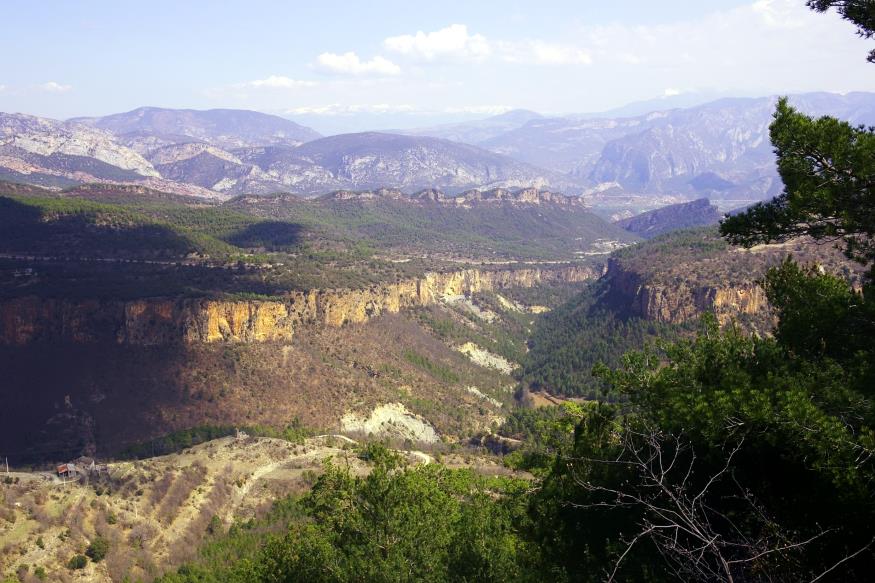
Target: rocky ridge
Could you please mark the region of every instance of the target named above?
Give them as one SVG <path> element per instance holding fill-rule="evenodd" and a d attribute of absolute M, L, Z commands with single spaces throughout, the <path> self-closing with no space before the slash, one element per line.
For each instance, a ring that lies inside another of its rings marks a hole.
<path fill-rule="evenodd" d="M 438 189 L 426 189 L 408 195 L 397 189 L 382 188 L 377 190 L 359 191 L 340 190 L 321 197 L 322 200 L 349 200 L 362 201 L 382 199 L 399 200 L 410 202 L 430 202 L 448 206 L 463 207 L 469 208 L 481 204 L 503 204 L 536 205 L 546 204 L 584 206 L 582 197 L 561 194 L 535 188 L 522 188 L 518 189 L 496 188 L 486 190 L 472 189 L 455 196 L 445 194 Z"/>
<path fill-rule="evenodd" d="M 721 326 L 736 321 L 744 327 L 759 333 L 770 333 L 776 320 L 760 282 L 770 267 L 776 267 L 789 256 L 802 266 L 815 266 L 819 270 L 845 278 L 852 286 L 859 287 L 863 271 L 860 264 L 847 259 L 835 245 L 819 244 L 807 238 L 799 238 L 780 244 L 762 245 L 749 249 L 732 247 L 721 240 L 714 228 L 702 228 L 696 230 L 680 231 L 645 242 L 636 247 L 624 250 L 608 260 L 603 280 L 608 290 L 606 301 L 621 312 L 658 322 L 680 324 L 697 321 L 704 313 L 714 313 Z"/>
<path fill-rule="evenodd" d="M 296 146 L 308 141 L 320 138 L 320 134 L 311 129 L 284 118 L 253 111 L 224 109 L 200 110 L 143 107 L 127 112 L 92 118 L 74 118 L 72 121 L 106 130 L 125 139 L 146 140 L 157 138 L 176 143 L 195 141 L 227 149 L 272 145 Z"/>
<path fill-rule="evenodd" d="M 625 230 L 644 238 L 649 239 L 668 232 L 680 229 L 717 224 L 722 217 L 716 206 L 712 205 L 707 197 L 689 202 L 666 206 L 655 210 L 642 213 L 629 218 L 616 221 L 616 225 Z"/>
<path fill-rule="evenodd" d="M 129 149 L 116 143 L 110 133 L 78 124 L 58 121 L 29 115 L 0 113 L 0 152 L 6 155 L 20 154 L 24 152 L 44 157 L 59 154 L 92 158 L 124 170 L 129 170 L 144 177 L 156 177 L 161 176 L 144 157 Z"/>
<path fill-rule="evenodd" d="M 612 189 L 630 194 L 682 194 L 687 198 L 707 196 L 713 200 L 727 200 L 722 208 L 730 208 L 779 194 L 782 186 L 776 171 L 768 130 L 777 97 L 722 99 L 694 107 L 665 109 L 627 117 L 609 117 L 575 116 L 533 119 L 512 130 L 475 143 L 479 146 L 551 170 L 567 173 L 586 183 L 588 193 Z M 853 92 L 848 94 L 810 93 L 791 96 L 791 103 L 809 116 L 832 115 L 856 124 L 872 124 L 875 120 L 875 99 L 871 93 Z"/>
<path fill-rule="evenodd" d="M 600 274 L 597 268 L 581 265 L 556 268 L 530 268 L 489 271 L 472 269 L 443 273 L 430 273 L 421 278 L 356 290 L 315 290 L 291 293 L 275 300 L 243 300 L 156 298 L 127 301 L 44 299 L 28 296 L 0 302 L 0 345 L 20 346 L 41 342 L 58 343 L 89 343 L 106 342 L 124 345 L 154 346 L 177 344 L 288 342 L 300 327 L 310 325 L 333 327 L 365 322 L 384 313 L 396 313 L 404 309 L 435 304 L 444 297 L 497 290 L 509 287 L 531 287 L 543 282 L 579 282 L 596 279 Z"/>
<path fill-rule="evenodd" d="M 661 283 L 650 283 L 640 274 L 624 267 L 622 263 L 614 259 L 609 259 L 605 278 L 609 283 L 612 300 L 620 304 L 632 314 L 652 321 L 676 324 L 681 324 L 697 320 L 705 313 L 714 313 L 721 327 L 735 319 L 747 316 L 771 321 L 772 315 L 764 289 L 755 282 L 697 285 L 682 281 L 672 285 Z"/>
<path fill-rule="evenodd" d="M 252 111 L 234 110 L 210 110 L 206 111 L 141 108 L 130 112 L 99 118 L 76 118 L 65 122 L 15 114 L 0 114 L 0 178 L 55 188 L 62 188 L 86 182 L 141 182 L 163 180 L 165 190 L 181 194 L 218 197 L 285 192 L 314 196 L 340 189 L 369 189 L 389 185 L 409 192 L 426 188 L 439 188 L 455 193 L 475 187 L 494 188 L 547 187 L 579 191 L 579 184 L 569 176 L 550 171 L 471 145 L 435 138 L 372 132 L 324 137 L 289 120 Z"/>
<path fill-rule="evenodd" d="M 0 113 L 0 177 L 16 182 L 41 185 L 52 188 L 66 187 L 87 183 L 119 183 L 134 184 L 175 194 L 215 199 L 219 194 L 196 184 L 168 179 L 141 153 L 119 142 L 110 132 L 73 122 L 65 122 L 21 114 Z"/>

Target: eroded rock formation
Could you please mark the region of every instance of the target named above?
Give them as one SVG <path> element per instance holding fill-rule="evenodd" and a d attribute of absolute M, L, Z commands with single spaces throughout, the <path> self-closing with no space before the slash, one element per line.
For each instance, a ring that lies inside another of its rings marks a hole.
<path fill-rule="evenodd" d="M 721 326 L 735 319 L 746 316 L 763 321 L 770 321 L 772 317 L 764 289 L 753 281 L 743 283 L 695 285 L 685 281 L 679 281 L 675 285 L 655 284 L 647 281 L 639 274 L 624 267 L 621 262 L 610 259 L 605 277 L 609 281 L 611 300 L 635 315 L 654 321 L 679 324 L 697 320 L 707 311 L 715 314 Z"/>
<path fill-rule="evenodd" d="M 552 268 L 531 268 L 493 271 L 473 269 L 442 273 L 431 273 L 419 278 L 354 290 L 314 290 L 290 293 L 273 300 L 235 300 L 176 298 L 152 298 L 128 301 L 47 299 L 30 296 L 0 302 L 0 344 L 20 346 L 38 342 L 71 342 L 76 343 L 109 342 L 128 345 L 155 346 L 182 342 L 189 344 L 225 342 L 237 343 L 289 341 L 300 326 L 315 325 L 338 327 L 351 323 L 363 323 L 383 313 L 396 313 L 407 308 L 434 304 L 443 297 L 504 289 L 510 287 L 529 287 L 548 282 L 580 282 L 595 279 L 601 274 L 597 268 L 577 265 Z"/>

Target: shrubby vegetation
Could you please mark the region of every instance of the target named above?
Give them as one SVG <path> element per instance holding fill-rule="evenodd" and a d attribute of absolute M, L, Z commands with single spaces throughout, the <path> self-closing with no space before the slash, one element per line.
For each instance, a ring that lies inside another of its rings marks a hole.
<path fill-rule="evenodd" d="M 125 298 L 159 295 L 213 296 L 227 294 L 277 295 L 289 290 L 337 288 L 359 288 L 421 275 L 424 271 L 458 267 L 446 259 L 489 260 L 554 259 L 577 260 L 572 249 L 585 248 L 596 238 L 629 237 L 587 211 L 545 207 L 535 214 L 528 209 L 493 207 L 463 209 L 386 200 L 363 204 L 355 201 L 318 200 L 314 201 L 287 200 L 278 205 L 271 196 L 248 203 L 235 200 L 221 205 L 153 192 L 148 195 L 125 192 L 125 188 L 78 187 L 59 195 L 46 190 L 0 183 L 0 253 L 38 259 L 6 259 L 0 269 L 0 295 L 88 295 Z M 23 278 L 15 275 L 25 267 L 38 272 L 38 277 Z"/>
<path fill-rule="evenodd" d="M 460 345 L 468 342 L 472 342 L 483 348 L 512 362 L 521 362 L 525 356 L 526 328 L 526 318 L 522 315 L 510 313 L 503 313 L 499 321 L 487 322 L 462 310 L 447 313 L 446 311 L 427 307 L 422 307 L 410 311 L 415 318 L 448 344 Z M 476 301 L 495 312 L 499 312 L 500 308 L 490 302 L 489 294 L 483 293 L 476 296 Z"/>
<path fill-rule="evenodd" d="M 544 205 L 535 212 L 530 208 L 516 208 L 506 205 L 483 205 L 470 209 L 424 202 L 416 203 L 387 199 L 376 199 L 363 201 L 322 199 L 317 201 L 278 204 L 267 196 L 253 201 L 251 197 L 242 197 L 236 201 L 230 201 L 227 206 L 271 220 L 290 221 L 305 227 L 314 241 L 363 241 L 380 250 L 405 254 L 443 254 L 470 258 L 511 259 L 574 259 L 573 251 L 583 243 L 583 248 L 596 239 L 635 240 L 633 236 L 605 222 L 587 210 Z"/>
<path fill-rule="evenodd" d="M 81 554 L 77 554 L 70 558 L 67 565 L 68 569 L 72 570 L 76 570 L 83 569 L 87 566 L 88 560 L 86 556 Z"/>
<path fill-rule="evenodd" d="M 86 556 L 95 562 L 99 562 L 103 560 L 109 550 L 109 541 L 103 537 L 97 536 L 90 543 L 85 552 Z"/>
<path fill-rule="evenodd" d="M 122 459 L 137 459 L 165 455 L 177 452 L 210 440 L 228 436 L 234 434 L 236 428 L 229 426 L 202 425 L 174 432 L 158 438 L 128 446 L 118 456 Z"/>
<path fill-rule="evenodd" d="M 201 425 L 173 432 L 154 439 L 130 445 L 117 455 L 121 459 L 138 459 L 171 454 L 181 451 L 205 442 L 224 437 L 235 435 L 239 429 L 248 435 L 283 439 L 295 443 L 301 442 L 307 437 L 314 435 L 313 431 L 303 426 L 297 418 L 283 428 L 277 428 L 259 425 L 249 426 L 209 425 Z"/>
<path fill-rule="evenodd" d="M 224 581 L 510 581 L 538 580 L 538 550 L 521 536 L 528 522 L 524 495 L 528 484 L 518 480 L 479 477 L 467 470 L 450 470 L 438 465 L 405 467 L 398 456 L 383 448 L 370 447 L 368 458 L 375 462 L 372 471 L 365 477 L 354 476 L 348 469 L 329 465 L 310 492 L 298 502 L 284 502 L 294 508 L 286 534 L 269 536 L 263 547 L 246 546 L 243 558 L 229 565 L 222 560 L 244 546 L 241 541 L 248 537 L 233 533 L 217 544 L 231 548 L 229 553 L 204 552 L 201 561 L 164 578 L 165 583 Z"/>
<path fill-rule="evenodd" d="M 320 242 L 302 237 L 302 226 L 292 222 L 270 221 L 222 207 L 138 200 L 122 204 L 90 201 L 86 199 L 12 195 L 0 197 L 0 253 L 33 259 L 3 259 L 0 268 L 0 295 L 94 296 L 124 298 L 160 295 L 213 296 L 228 294 L 276 295 L 289 290 L 321 288 L 359 288 L 421 274 L 428 266 L 421 261 L 397 263 L 375 257 L 376 250 L 365 241 Z M 17 274 L 27 267 L 39 276 L 24 278 Z"/>
<path fill-rule="evenodd" d="M 520 441 L 520 446 L 504 456 L 504 464 L 511 468 L 528 471 L 542 477 L 548 473 L 553 459 L 561 452 L 567 450 L 573 441 L 576 421 L 572 413 L 577 410 L 573 407 L 559 406 L 548 406 L 537 408 L 522 408 L 515 410 L 507 417 L 498 430 L 500 436 Z"/>
<path fill-rule="evenodd" d="M 459 383 L 459 377 L 451 368 L 438 362 L 435 362 L 426 356 L 419 353 L 413 350 L 406 350 L 403 355 L 406 361 L 426 372 L 438 380 L 447 383 Z"/>

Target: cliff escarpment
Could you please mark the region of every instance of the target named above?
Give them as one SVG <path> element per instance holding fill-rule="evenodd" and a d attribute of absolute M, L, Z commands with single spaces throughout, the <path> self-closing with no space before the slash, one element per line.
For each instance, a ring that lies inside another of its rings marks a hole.
<path fill-rule="evenodd" d="M 407 308 L 434 304 L 444 296 L 478 293 L 513 287 L 530 287 L 543 283 L 573 283 L 595 279 L 601 274 L 598 268 L 577 265 L 552 268 L 537 267 L 494 271 L 471 269 L 442 273 L 429 273 L 420 278 L 378 285 L 363 289 L 315 290 L 289 293 L 275 299 L 253 300 L 190 298 L 152 298 L 128 301 L 114 300 L 79 300 L 44 298 L 28 296 L 11 299 L 0 303 L 0 345 L 23 346 L 38 342 L 83 344 L 109 342 L 122 345 L 157 346 L 178 343 L 190 344 L 211 343 L 250 343 L 291 340 L 296 330 L 305 325 L 339 327 L 349 323 L 363 323 L 383 313 L 396 313 Z"/>
<path fill-rule="evenodd" d="M 759 284 L 771 268 L 778 266 L 790 256 L 798 264 L 840 277 L 853 285 L 859 285 L 862 274 L 861 266 L 847 259 L 836 246 L 819 244 L 807 238 L 799 238 L 779 244 L 761 245 L 748 249 L 731 246 L 722 239 L 715 228 L 701 228 L 673 232 L 616 252 L 609 260 L 604 281 L 608 291 L 606 299 L 616 309 L 653 321 L 674 324 L 696 321 L 703 313 L 713 312 L 722 326 L 735 319 L 743 327 L 762 334 L 770 332 L 776 322 L 774 313 L 768 303 L 765 291 Z"/>
<path fill-rule="evenodd" d="M 605 277 L 609 286 L 610 301 L 633 315 L 657 322 L 680 324 L 696 320 L 707 312 L 714 313 L 721 327 L 734 319 L 745 318 L 764 324 L 773 322 L 765 290 L 753 280 L 745 282 L 702 283 L 680 280 L 673 283 L 650 281 L 642 274 L 627 268 L 620 261 L 610 259 Z"/>

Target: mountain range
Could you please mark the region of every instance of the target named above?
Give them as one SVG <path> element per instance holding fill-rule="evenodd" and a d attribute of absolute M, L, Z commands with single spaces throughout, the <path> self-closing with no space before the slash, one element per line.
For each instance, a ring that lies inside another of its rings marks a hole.
<path fill-rule="evenodd" d="M 292 192 L 310 197 L 333 190 L 374 188 L 387 185 L 411 191 L 435 187 L 452 193 L 476 187 L 548 187 L 572 191 L 578 186 L 573 178 L 470 145 L 437 138 L 371 132 L 322 138 L 316 132 L 285 119 L 254 112 L 226 110 L 197 111 L 145 108 L 102 118 L 79 118 L 63 122 L 19 114 L 0 114 L 0 178 L 52 187 L 64 187 L 83 182 L 136 182 L 173 193 L 223 197 L 246 193 Z"/>
<path fill-rule="evenodd" d="M 285 118 L 251 111 L 220 109 L 204 111 L 145 107 L 114 115 L 58 121 L 21 114 L 0 114 L 0 179 L 58 188 L 89 182 L 135 183 L 172 193 L 216 198 L 277 192 L 314 196 L 336 190 L 395 188 L 410 192 L 432 187 L 453 194 L 473 188 L 548 188 L 572 194 L 587 194 L 596 207 L 605 196 L 661 197 L 676 202 L 706 197 L 726 209 L 775 196 L 781 189 L 767 132 L 776 97 L 722 99 L 705 104 L 624 117 L 586 116 L 546 117 L 528 110 L 515 110 L 483 120 L 392 132 L 366 132 L 323 137 L 313 130 Z M 867 93 L 810 93 L 791 97 L 792 104 L 812 115 L 833 115 L 857 124 L 875 124 L 875 95 Z"/>
<path fill-rule="evenodd" d="M 102 117 L 74 118 L 68 121 L 106 130 L 119 137 L 122 142 L 138 151 L 150 150 L 160 143 L 200 142 L 227 149 L 271 145 L 294 147 L 321 137 L 320 133 L 285 118 L 253 111 L 225 109 L 201 110 L 142 107 L 132 111 Z"/>
<path fill-rule="evenodd" d="M 691 198 L 707 196 L 713 199 L 760 200 L 777 194 L 781 189 L 767 132 L 777 97 L 760 98 L 726 98 L 693 107 L 664 110 L 630 117 L 566 117 L 530 119 L 516 128 L 481 141 L 477 145 L 542 167 L 569 174 L 590 191 L 602 191 L 609 188 L 628 193 L 673 193 Z M 875 94 L 858 92 L 845 94 L 813 93 L 791 96 L 791 104 L 811 115 L 831 115 L 859 124 L 875 124 Z"/>

